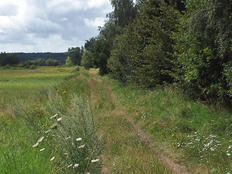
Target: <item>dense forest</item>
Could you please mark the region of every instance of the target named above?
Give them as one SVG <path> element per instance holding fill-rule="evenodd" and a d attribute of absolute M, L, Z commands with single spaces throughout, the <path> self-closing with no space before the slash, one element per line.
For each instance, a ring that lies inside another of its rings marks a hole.
<path fill-rule="evenodd" d="M 101 75 L 108 74 L 125 84 L 131 84 L 140 89 L 152 89 L 156 87 L 169 84 L 177 88 L 191 97 L 201 100 L 212 102 L 230 102 L 232 93 L 232 64 L 231 60 L 232 52 L 232 4 L 231 0 L 190 0 L 186 1 L 176 0 L 137 0 L 135 4 L 133 0 L 110 0 L 114 11 L 106 15 L 107 19 L 103 27 L 99 27 L 99 35 L 88 39 L 83 47 L 91 53 L 92 66 L 99 67 L 99 71 Z M 88 61 L 82 60 L 83 65 Z"/>
<path fill-rule="evenodd" d="M 55 53 L 48 52 L 44 53 L 13 53 L 17 55 L 21 63 L 22 63 L 27 60 L 35 60 L 40 58 L 43 59 L 47 60 L 47 59 L 51 58 L 51 59 L 59 61 L 61 64 L 65 64 L 65 60 L 67 59 L 68 55 L 67 53 Z M 11 53 L 6 53 L 9 54 L 13 54 Z"/>

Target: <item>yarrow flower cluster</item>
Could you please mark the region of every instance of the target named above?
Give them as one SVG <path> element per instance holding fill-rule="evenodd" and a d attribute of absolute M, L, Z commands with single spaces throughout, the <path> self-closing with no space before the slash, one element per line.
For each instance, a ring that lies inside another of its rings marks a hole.
<path fill-rule="evenodd" d="M 83 139 L 81 138 L 77 138 L 76 141 L 81 141 Z"/>
<path fill-rule="evenodd" d="M 77 148 L 81 149 L 85 147 L 85 144 L 82 145 Z"/>
<path fill-rule="evenodd" d="M 58 122 L 62 120 L 62 117 L 61 117 L 57 119 Z"/>
<path fill-rule="evenodd" d="M 93 163 L 98 162 L 100 160 L 98 159 L 94 159 L 90 161 Z"/>
<path fill-rule="evenodd" d="M 52 119 L 58 116 L 58 114 L 54 114 L 56 115 L 50 117 L 50 119 Z"/>
<path fill-rule="evenodd" d="M 31 147 L 36 147 L 40 144 L 39 143 L 43 141 L 44 137 L 45 136 L 40 137 L 39 140 Z"/>
<path fill-rule="evenodd" d="M 77 168 L 79 165 L 80 164 L 75 164 L 74 163 L 73 168 Z"/>

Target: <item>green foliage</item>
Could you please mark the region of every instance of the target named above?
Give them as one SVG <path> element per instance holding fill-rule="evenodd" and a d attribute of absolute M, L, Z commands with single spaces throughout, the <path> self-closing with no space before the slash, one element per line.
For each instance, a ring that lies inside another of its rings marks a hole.
<path fill-rule="evenodd" d="M 68 54 L 66 53 L 53 53 L 49 52 L 43 53 L 20 53 L 22 52 L 18 53 L 18 52 L 16 53 L 20 61 L 20 62 L 24 62 L 24 61 L 28 60 L 32 61 L 40 59 L 45 60 L 45 61 L 50 58 L 56 60 L 58 60 L 61 64 L 65 64 L 65 59 L 67 58 Z M 43 65 L 37 65 L 40 66 L 45 66 Z M 9 54 L 11 53 L 6 53 Z"/>
<path fill-rule="evenodd" d="M 115 20 L 115 25 L 117 26 L 121 26 L 123 28 L 132 22 L 135 17 L 137 13 L 137 10 L 135 5 L 133 1 L 134 0 L 110 0 L 111 2 L 112 7 L 114 8 L 113 15 L 113 16 Z"/>
<path fill-rule="evenodd" d="M 6 66 L 8 64 L 10 66 L 14 65 L 18 65 L 20 62 L 18 57 L 17 54 L 9 54 L 9 55 L 4 52 L 3 54 L 1 51 L 0 58 L 0 66 Z"/>
<path fill-rule="evenodd" d="M 171 62 L 172 58 L 169 54 L 173 52 L 172 46 L 173 42 L 171 38 L 171 33 L 177 29 L 175 27 L 177 15 L 176 16 L 175 11 L 171 6 L 164 3 L 159 4 L 159 1 L 151 1 L 144 4 L 142 10 L 132 24 L 128 28 L 125 35 L 118 37 L 115 41 L 110 60 L 108 65 L 114 77 L 118 78 L 121 82 L 126 82 L 128 81 L 142 88 L 149 88 L 154 87 L 159 84 L 163 84 L 165 82 L 172 83 L 172 78 L 170 75 L 173 66 Z"/>
<path fill-rule="evenodd" d="M 70 58 L 74 66 L 75 65 L 80 65 L 82 53 L 82 49 L 79 47 L 73 48 L 75 47 L 70 47 L 72 48 L 68 48 L 68 55 Z"/>
<path fill-rule="evenodd" d="M 92 51 L 90 50 L 94 47 L 93 46 L 95 39 L 94 37 L 90 38 L 88 41 L 87 39 L 84 46 L 85 50 L 87 50 Z"/>
<path fill-rule="evenodd" d="M 219 98 L 223 101 L 227 96 L 228 86 L 226 72 L 230 66 L 231 48 L 232 29 L 231 18 L 232 5 L 230 1 L 218 1 L 209 0 L 205 1 L 188 1 L 186 5 L 187 9 L 186 13 L 180 21 L 179 33 L 177 33 L 177 41 L 178 43 L 175 48 L 177 52 L 179 65 L 177 79 L 180 83 L 183 90 L 193 97 L 197 97 L 203 99 L 215 99 Z"/>
<path fill-rule="evenodd" d="M 92 67 L 93 66 L 92 59 L 92 53 L 90 51 L 86 50 L 85 50 L 82 56 L 81 65 L 82 67 L 83 65 L 85 69 L 88 69 Z"/>
<path fill-rule="evenodd" d="M 28 68 L 32 70 L 36 69 L 36 66 L 35 65 L 32 65 Z"/>
<path fill-rule="evenodd" d="M 138 90 L 130 85 L 123 87 L 116 81 L 113 82 L 109 81 L 113 86 L 113 92 L 118 96 L 117 100 L 121 105 L 125 112 L 135 123 L 140 124 L 144 131 L 150 132 L 152 138 L 155 146 L 176 161 L 182 164 L 186 164 L 192 168 L 196 168 L 196 171 L 192 171 L 189 173 L 208 173 L 208 172 L 216 169 L 217 173 L 222 173 L 231 172 L 232 138 L 231 140 L 232 123 L 231 112 L 232 111 L 220 108 L 220 104 L 215 106 L 209 105 L 204 105 L 200 102 L 188 99 L 178 91 L 166 86 L 161 88 L 157 88 L 154 90 Z M 203 165 L 205 169 L 202 168 Z"/>
<path fill-rule="evenodd" d="M 73 64 L 69 56 L 68 56 L 66 60 L 66 66 L 73 66 Z"/>
<path fill-rule="evenodd" d="M 89 105 L 84 102 L 81 97 L 74 95 L 71 100 L 71 106 L 66 110 L 64 105 L 59 97 L 53 96 L 49 96 L 50 100 L 49 103 L 51 110 L 59 112 L 59 114 L 51 120 L 50 119 L 50 124 L 53 125 L 52 123 L 57 125 L 56 129 L 52 129 L 52 134 L 55 135 L 53 139 L 56 143 L 56 149 L 59 149 L 59 154 L 60 158 L 59 162 L 63 164 L 62 168 L 61 170 L 65 173 L 86 173 L 88 172 L 97 174 L 101 172 L 101 162 L 100 155 L 102 150 L 103 142 L 103 138 L 99 139 L 96 135 L 96 131 L 94 127 L 93 117 Z M 92 161 L 96 159 L 96 162 Z"/>
<path fill-rule="evenodd" d="M 47 59 L 45 62 L 45 66 L 58 66 L 62 64 L 59 62 L 59 61 L 51 59 L 52 58 Z"/>
<path fill-rule="evenodd" d="M 99 74 L 102 75 L 106 74 L 108 73 L 107 62 L 108 58 L 109 60 L 110 54 L 110 46 L 107 40 L 106 40 L 99 38 L 94 41 L 94 46 L 92 50 L 93 61 L 93 65 L 96 65 L 99 69 Z"/>
<path fill-rule="evenodd" d="M 22 66 L 25 68 L 30 68 L 32 65 L 32 67 L 35 66 L 58 66 L 62 64 L 57 60 L 52 59 L 50 58 L 46 60 L 44 59 L 38 58 L 40 59 L 32 60 L 34 61 L 27 60 L 23 62 Z"/>

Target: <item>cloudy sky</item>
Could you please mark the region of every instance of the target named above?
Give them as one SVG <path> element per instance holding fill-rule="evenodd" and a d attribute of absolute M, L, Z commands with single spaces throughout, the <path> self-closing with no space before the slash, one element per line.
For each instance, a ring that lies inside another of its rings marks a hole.
<path fill-rule="evenodd" d="M 112 10 L 109 0 L 0 0 L 0 52 L 64 52 L 68 50 L 68 48 L 84 45 L 85 41 L 92 37 L 97 36 L 98 32 L 98 26 L 103 26 L 106 14 L 113 11 Z"/>

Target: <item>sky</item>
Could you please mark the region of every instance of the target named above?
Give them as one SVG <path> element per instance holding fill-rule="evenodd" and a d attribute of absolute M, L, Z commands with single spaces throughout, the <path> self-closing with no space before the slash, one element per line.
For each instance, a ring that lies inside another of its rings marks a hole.
<path fill-rule="evenodd" d="M 87 40 L 98 35 L 98 26 L 103 26 L 106 19 L 106 14 L 113 11 L 109 0 L 0 0 L 0 52 L 5 52 L 9 53 L 16 52 L 65 52 L 69 49 L 67 48 L 84 46 L 85 40 Z"/>

